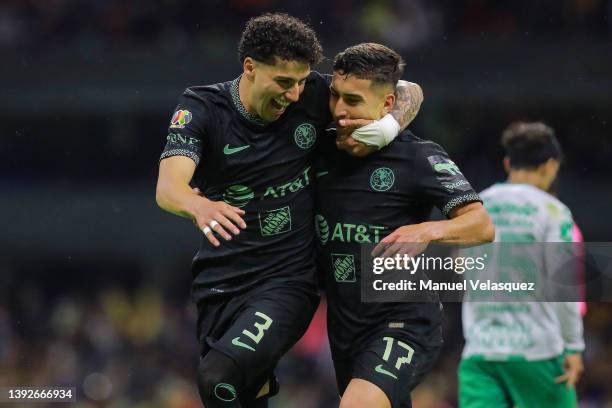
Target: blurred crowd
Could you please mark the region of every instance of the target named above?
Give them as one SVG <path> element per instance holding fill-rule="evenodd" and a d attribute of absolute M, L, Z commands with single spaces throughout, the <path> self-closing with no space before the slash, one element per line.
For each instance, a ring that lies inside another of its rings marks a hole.
<path fill-rule="evenodd" d="M 195 385 L 195 373 L 198 357 L 198 347 L 195 337 L 195 309 L 190 302 L 177 300 L 162 294 L 160 289 L 146 287 L 130 290 L 117 286 L 89 293 L 75 292 L 51 296 L 40 286 L 28 286 L 14 292 L 10 302 L 0 302 L 0 386 L 56 386 L 76 388 L 77 402 L 66 406 L 78 408 L 194 408 L 201 407 Z M 324 301 L 308 332 L 281 362 L 277 371 L 281 384 L 281 393 L 272 400 L 271 408 L 334 408 L 338 401 L 334 374 L 326 338 Z M 612 391 L 608 385 L 612 374 L 612 325 L 610 321 L 611 305 L 590 304 L 586 322 L 587 351 L 585 357 L 586 371 L 579 387 L 580 407 L 612 407 Z M 457 389 L 456 370 L 462 346 L 459 309 L 457 304 L 447 304 L 444 329 L 446 342 L 436 367 L 414 393 L 414 408 L 450 408 L 456 406 Z"/>
<path fill-rule="evenodd" d="M 173 301 L 164 297 L 159 289 L 145 287 L 132 291 L 117 287 L 89 293 L 75 292 L 50 295 L 41 286 L 29 285 L 13 293 L 11 304 L 0 304 L 0 385 L 19 387 L 76 387 L 77 402 L 68 406 L 79 408 L 107 407 L 112 408 L 195 408 L 201 406 L 195 383 L 199 349 L 195 336 L 195 307 L 188 301 Z M 275 400 L 275 407 L 316 408 L 331 407 L 337 400 L 333 370 L 327 346 L 324 311 L 322 307 L 313 321 L 312 328 L 279 367 L 278 373 L 282 380 L 283 393 Z"/>
<path fill-rule="evenodd" d="M 0 310 L 0 384 L 7 386 L 44 386 L 77 387 L 77 403 L 71 406 L 80 408 L 101 406 L 110 407 L 147 407 L 194 408 L 200 406 L 192 380 L 198 353 L 193 333 L 193 314 L 190 308 L 167 304 L 157 290 L 143 289 L 131 295 L 119 289 L 110 289 L 92 296 L 74 293 L 61 295 L 46 302 L 44 294 L 34 286 L 21 291 L 17 300 L 19 306 Z"/>
<path fill-rule="evenodd" d="M 108 49 L 162 48 L 172 54 L 178 53 L 189 44 L 194 43 L 213 48 L 230 39 L 234 42 L 248 17 L 267 11 L 282 11 L 307 17 L 320 35 L 324 45 L 329 37 L 350 35 L 356 42 L 365 39 L 384 42 L 400 50 L 406 50 L 431 41 L 486 35 L 497 37 L 552 36 L 591 36 L 610 37 L 612 30 L 610 19 L 612 12 L 612 0 L 548 0 L 544 1 L 510 0 L 355 0 L 313 1 L 307 2 L 271 0 L 168 0 L 153 2 L 142 0 L 44 0 L 3 0 L 0 4 L 0 50 L 46 50 L 65 47 L 75 50 Z"/>

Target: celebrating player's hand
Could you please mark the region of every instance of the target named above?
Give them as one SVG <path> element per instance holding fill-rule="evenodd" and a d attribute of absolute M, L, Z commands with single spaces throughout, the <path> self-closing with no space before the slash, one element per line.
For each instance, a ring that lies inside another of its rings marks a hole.
<path fill-rule="evenodd" d="M 232 237 L 226 230 L 237 236 L 240 232 L 236 225 L 243 229 L 247 227 L 242 217 L 246 212 L 242 209 L 232 206 L 222 201 L 212 201 L 200 195 L 199 189 L 195 188 L 192 190 L 201 197 L 193 212 L 194 216 L 193 221 L 204 234 L 211 244 L 218 247 L 220 243 L 212 231 L 214 231 L 228 242 Z"/>
<path fill-rule="evenodd" d="M 397 254 L 406 255 L 413 257 L 425 251 L 429 242 L 432 240 L 430 232 L 432 223 L 427 222 L 418 224 L 402 226 L 397 229 L 392 233 L 379 242 L 379 243 L 373 250 L 371 254 L 374 257 L 392 257 Z"/>
<path fill-rule="evenodd" d="M 564 374 L 555 378 L 555 383 L 560 384 L 558 383 L 566 382 L 566 386 L 568 389 L 575 386 L 579 380 L 584 368 L 581 353 L 575 353 L 566 355 L 563 366 Z"/>
<path fill-rule="evenodd" d="M 357 141 L 351 136 L 354 130 L 374 122 L 373 120 L 367 119 L 341 119 L 337 125 L 336 131 L 337 135 L 336 140 L 336 145 L 339 150 L 343 150 L 354 156 L 363 157 L 368 155 L 378 150 L 378 147 L 370 145 Z"/>

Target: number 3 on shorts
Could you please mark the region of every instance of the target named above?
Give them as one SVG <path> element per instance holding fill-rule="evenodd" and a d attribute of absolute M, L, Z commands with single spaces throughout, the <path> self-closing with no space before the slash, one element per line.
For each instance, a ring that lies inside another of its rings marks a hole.
<path fill-rule="evenodd" d="M 263 332 L 270 327 L 273 322 L 273 320 L 265 314 L 261 312 L 255 312 L 255 316 L 262 318 L 264 322 L 255 322 L 254 325 L 257 330 L 257 334 L 252 333 L 248 330 L 244 329 L 242 333 L 253 341 L 255 345 L 259 344 L 265 333 Z M 232 344 L 236 346 L 241 347 L 255 352 L 255 348 L 241 341 L 239 336 L 232 340 Z"/>
<path fill-rule="evenodd" d="M 403 364 L 410 364 L 414 353 L 414 349 L 407 344 L 401 341 L 397 341 L 398 346 L 408 351 L 407 356 L 402 357 L 398 357 L 398 358 L 395 364 L 395 367 L 398 371 Z M 388 361 L 390 356 L 391 352 L 393 346 L 394 338 L 390 337 L 384 337 L 383 340 L 387 343 L 383 357 L 383 361 Z"/>

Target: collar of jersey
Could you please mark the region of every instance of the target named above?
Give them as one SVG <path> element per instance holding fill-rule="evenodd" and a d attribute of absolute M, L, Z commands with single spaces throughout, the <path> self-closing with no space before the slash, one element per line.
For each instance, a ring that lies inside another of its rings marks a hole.
<path fill-rule="evenodd" d="M 264 126 L 264 123 L 258 116 L 254 115 L 247 111 L 240 99 L 239 92 L 239 83 L 242 75 L 233 80 L 230 89 L 231 94 L 233 103 L 235 107 L 242 116 L 250 122 L 260 126 Z"/>

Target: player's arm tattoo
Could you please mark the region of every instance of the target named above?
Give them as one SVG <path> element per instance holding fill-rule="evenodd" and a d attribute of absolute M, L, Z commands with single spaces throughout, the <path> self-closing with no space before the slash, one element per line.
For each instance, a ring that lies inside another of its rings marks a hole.
<path fill-rule="evenodd" d="M 396 99 L 394 107 L 390 113 L 399 122 L 402 131 L 408 126 L 417 115 L 424 97 L 421 87 L 418 84 L 401 80 L 397 82 L 396 91 Z"/>

